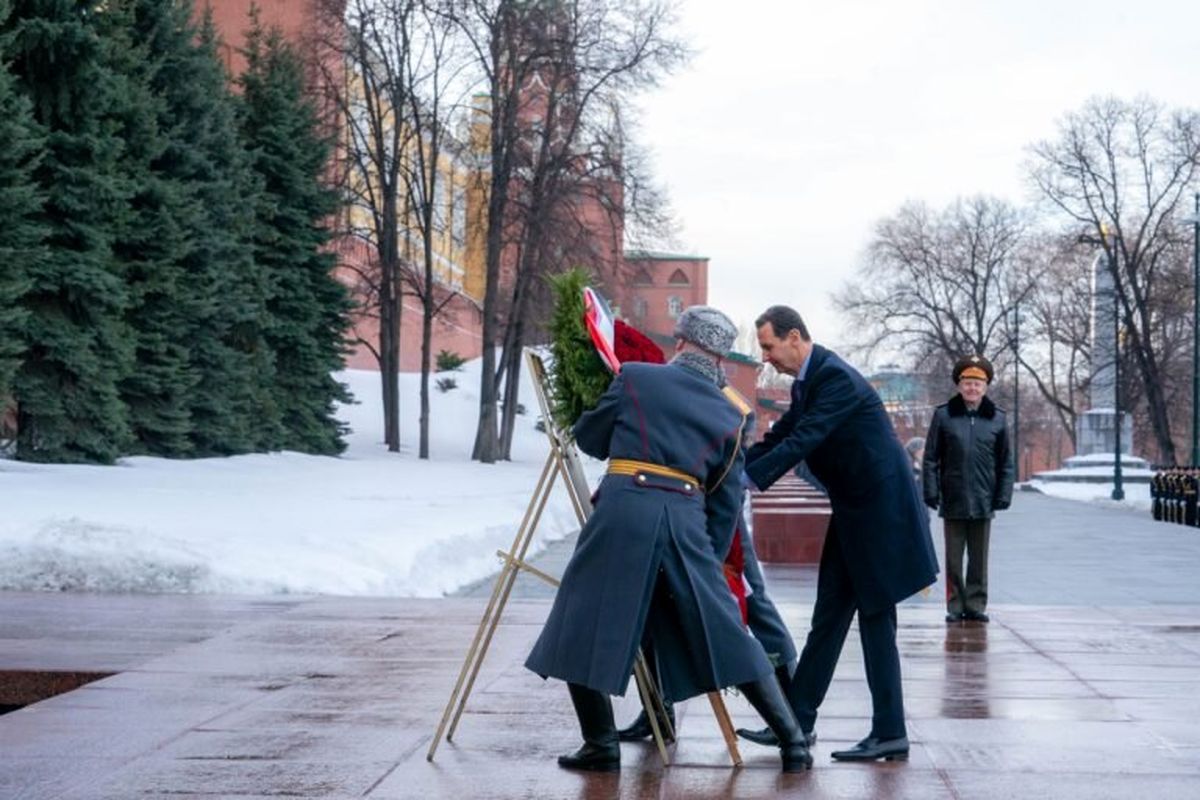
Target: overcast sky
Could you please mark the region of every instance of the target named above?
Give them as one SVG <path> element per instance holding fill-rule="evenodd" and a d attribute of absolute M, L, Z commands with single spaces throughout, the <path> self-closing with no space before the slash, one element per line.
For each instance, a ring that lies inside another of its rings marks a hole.
<path fill-rule="evenodd" d="M 836 345 L 846 337 L 828 296 L 854 275 L 875 222 L 911 199 L 940 207 L 957 197 L 985 192 L 1022 204 L 1031 199 L 1023 174 L 1026 146 L 1055 134 L 1058 120 L 1096 94 L 1149 95 L 1172 106 L 1200 106 L 1200 3 L 1183 1 L 967 0 L 790 0 L 680 0 L 680 27 L 697 52 L 691 64 L 642 100 L 642 136 L 681 225 L 682 250 L 711 257 L 709 301 L 747 325 L 768 304 L 785 301 L 799 309 L 817 340 Z"/>

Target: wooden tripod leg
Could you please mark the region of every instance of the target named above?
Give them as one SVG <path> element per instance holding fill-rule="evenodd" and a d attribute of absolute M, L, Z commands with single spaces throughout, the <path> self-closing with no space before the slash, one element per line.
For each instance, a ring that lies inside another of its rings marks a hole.
<path fill-rule="evenodd" d="M 503 584 L 496 610 L 488 624 L 479 655 L 475 661 L 447 733 L 447 740 L 452 739 L 489 646 L 498 625 L 501 613 L 510 595 L 520 569 L 514 568 L 502 573 L 497 584 Z M 532 516 L 524 533 L 518 536 L 519 544 L 514 555 L 515 560 L 523 561 L 532 540 L 532 535 L 537 526 L 553 488 L 555 473 L 563 467 L 553 451 L 548 460 L 548 465 L 552 471 L 540 495 L 536 494 L 532 502 Z"/>
<path fill-rule="evenodd" d="M 655 719 L 661 720 L 663 739 L 673 741 L 676 737 L 675 730 L 668 716 L 665 702 L 646 660 L 643 651 L 639 648 L 635 661 L 635 678 L 639 678 L 644 681 L 648 688 L 649 705 L 644 704 L 644 708 L 651 723 L 652 731 L 655 727 Z"/>
<path fill-rule="evenodd" d="M 552 452 L 548 457 L 521 525 L 509 551 L 510 558 L 495 580 L 491 597 L 479 624 L 454 688 L 445 709 L 427 755 L 427 760 L 431 762 L 460 696 L 469 671 L 472 675 L 477 671 L 485 653 L 480 651 L 480 645 L 485 631 L 491 622 L 493 628 L 503 606 L 503 602 L 498 603 L 504 585 L 512 572 L 515 577 L 516 568 L 512 556 L 521 546 L 523 538 L 528 538 L 534 529 L 529 523 L 538 498 L 548 494 L 551 487 L 548 482 L 555 464 L 555 458 Z M 458 707 L 460 714 L 470 690 L 470 686 L 461 696 L 462 700 Z"/>
<path fill-rule="evenodd" d="M 719 692 L 709 692 L 707 695 L 719 727 L 724 738 L 732 761 L 734 766 L 741 766 L 743 762 L 738 748 L 736 735 L 727 709 Z"/>
<path fill-rule="evenodd" d="M 634 666 L 634 676 L 643 707 L 646 711 L 653 737 L 664 766 L 670 766 L 670 760 L 666 748 L 663 733 L 659 726 L 658 715 L 655 711 L 655 700 L 661 706 L 661 700 L 647 671 L 643 655 L 639 650 Z"/>

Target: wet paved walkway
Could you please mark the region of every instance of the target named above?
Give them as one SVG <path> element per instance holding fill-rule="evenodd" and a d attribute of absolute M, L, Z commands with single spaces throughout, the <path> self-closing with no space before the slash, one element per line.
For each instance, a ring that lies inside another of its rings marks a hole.
<path fill-rule="evenodd" d="M 521 597 L 510 604 L 454 742 L 442 744 L 433 765 L 424 756 L 482 608 L 479 597 L 426 600 L 315 598 L 146 597 L 0 593 L 0 672 L 55 670 L 119 673 L 71 692 L 0 717 L 0 798 L 116 800 L 189 797 L 462 798 L 868 798 L 1200 798 L 1200 531 L 1153 523 L 1143 515 L 1022 494 L 993 530 L 993 623 L 946 626 L 937 590 L 900 609 L 900 639 L 912 755 L 906 764 L 834 764 L 828 753 L 865 735 L 871 713 L 856 635 L 851 635 L 819 722 L 813 772 L 781 776 L 775 751 L 742 743 L 745 767 L 733 770 L 706 702 L 683 704 L 673 767 L 663 768 L 649 745 L 623 745 L 621 774 L 591 777 L 559 770 L 552 758 L 578 744 L 567 692 L 528 673 L 520 665 L 548 610 L 547 596 L 532 577 L 520 577 Z M 815 572 L 808 568 L 770 568 L 770 585 L 798 639 L 806 632 Z M 754 713 L 741 698 L 729 697 L 736 724 L 755 725 Z M 543 567 L 562 561 L 570 545 L 547 552 Z M 635 713 L 633 699 L 617 701 L 621 721 Z"/>

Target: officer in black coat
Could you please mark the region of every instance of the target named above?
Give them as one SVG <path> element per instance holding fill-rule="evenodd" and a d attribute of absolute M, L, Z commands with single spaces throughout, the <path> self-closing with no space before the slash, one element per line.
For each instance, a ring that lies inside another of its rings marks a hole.
<path fill-rule="evenodd" d="M 779 737 L 784 772 L 810 768 L 811 756 L 761 645 L 747 631 L 723 573 L 722 562 L 730 547 L 741 502 L 742 436 L 749 407 L 721 389 L 721 360 L 732 345 L 737 329 L 724 314 L 707 306 L 689 307 L 678 319 L 676 355 L 670 364 L 626 363 L 594 409 L 584 414 L 572 430 L 581 451 L 610 462 L 591 516 L 582 530 L 544 628 L 525 664 L 537 674 L 566 680 L 584 738 L 583 748 L 558 760 L 562 767 L 605 771 L 619 769 L 619 744 L 608 694 L 624 694 L 642 635 L 647 629 L 654 642 L 666 700 L 677 701 L 735 684 Z"/>
<path fill-rule="evenodd" d="M 789 688 L 789 698 L 802 728 L 811 734 L 851 623 L 857 613 L 873 707 L 872 730 L 853 748 L 832 753 L 838 760 L 906 759 L 909 749 L 904 718 L 899 656 L 896 644 L 896 603 L 936 581 L 937 566 L 926 515 L 911 476 L 911 465 L 877 393 L 860 374 L 832 352 L 813 343 L 797 311 L 785 306 L 772 306 L 756 322 L 763 358 L 780 371 L 794 376 L 789 410 L 747 455 L 747 476 L 764 490 L 803 460 L 826 488 L 833 510 L 819 566 L 817 597 L 810 631 Z"/>
<path fill-rule="evenodd" d="M 1007 509 L 1011 504 L 1015 472 L 1005 412 L 985 395 L 993 376 L 993 367 L 985 357 L 973 354 L 958 359 L 951 373 L 959 392 L 934 411 L 927 436 L 922 470 L 925 503 L 942 517 L 945 538 L 947 622 L 972 621 L 987 622 L 988 578 L 987 566 L 991 524 L 995 511 Z M 963 560 L 964 548 L 967 558 L 965 573 Z"/>

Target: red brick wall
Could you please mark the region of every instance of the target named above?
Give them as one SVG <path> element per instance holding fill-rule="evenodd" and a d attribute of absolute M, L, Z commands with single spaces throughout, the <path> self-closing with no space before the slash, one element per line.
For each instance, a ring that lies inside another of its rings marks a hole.
<path fill-rule="evenodd" d="M 431 368 L 436 368 L 436 356 L 441 349 L 451 351 L 466 359 L 479 358 L 482 350 L 482 310 L 465 296 L 458 295 L 443 306 L 433 321 L 431 357 Z M 405 297 L 401 315 L 400 352 L 400 372 L 415 372 L 420 370 L 423 313 L 419 301 L 414 297 Z M 351 335 L 364 338 L 377 350 L 379 338 L 379 326 L 377 317 L 358 317 Z M 347 368 L 378 370 L 379 365 L 371 351 L 360 345 L 353 350 L 346 363 Z"/>
<path fill-rule="evenodd" d="M 693 305 L 708 303 L 708 258 L 664 257 L 644 257 L 627 255 L 625 259 L 625 282 L 613 299 L 620 305 L 622 316 L 642 331 L 669 337 L 673 335 L 675 316 L 670 308 L 673 297 L 679 311 Z"/>
<path fill-rule="evenodd" d="M 250 26 L 249 15 L 251 5 L 256 3 L 260 11 L 260 19 L 265 27 L 279 27 L 290 41 L 299 44 L 311 33 L 316 19 L 315 4 L 322 0 L 200 0 L 196 4 L 197 14 L 201 14 L 207 9 L 211 9 L 213 20 L 222 37 L 221 55 L 232 75 L 238 75 L 245 67 L 245 60 L 239 51 L 244 47 L 246 31 Z"/>

